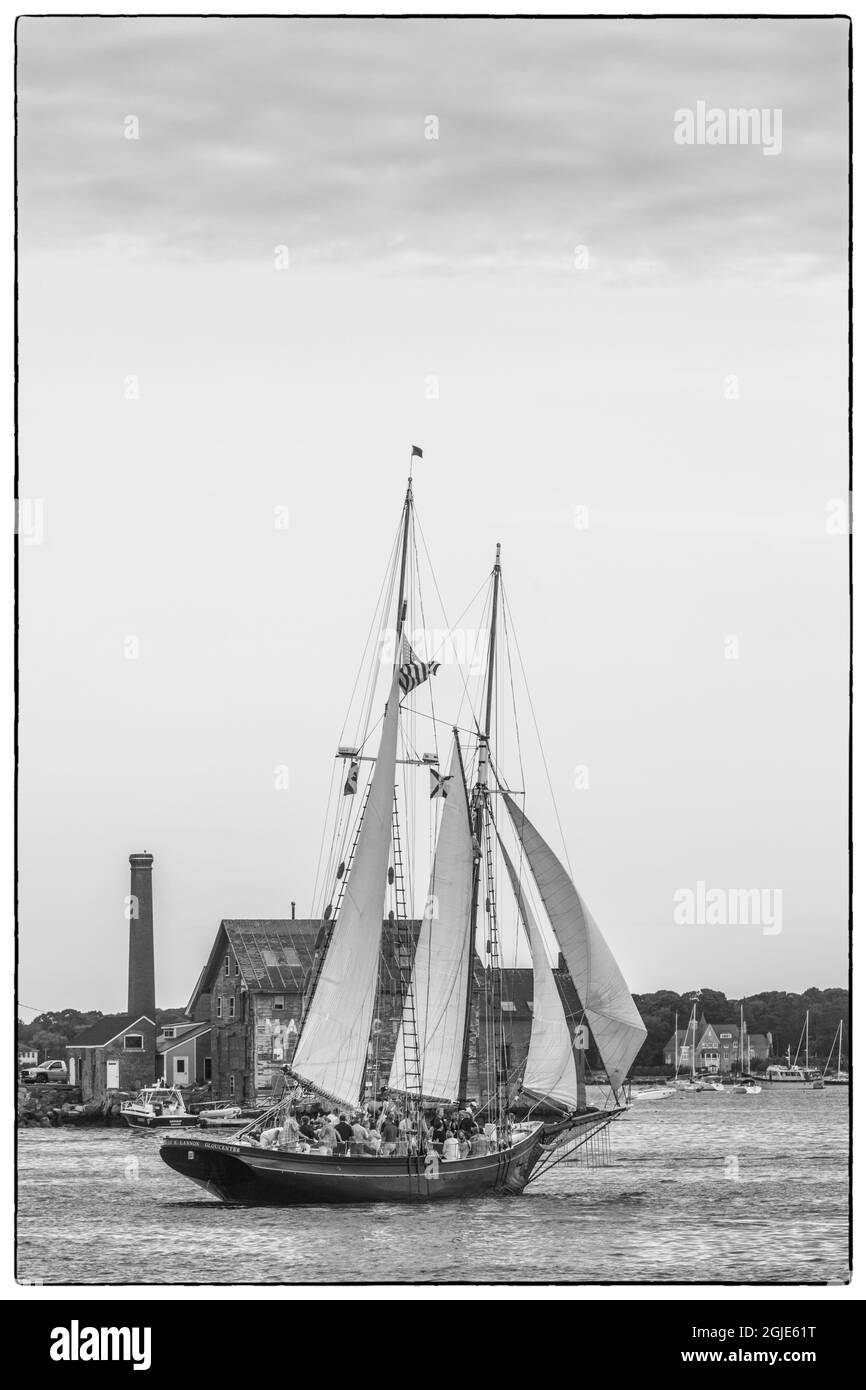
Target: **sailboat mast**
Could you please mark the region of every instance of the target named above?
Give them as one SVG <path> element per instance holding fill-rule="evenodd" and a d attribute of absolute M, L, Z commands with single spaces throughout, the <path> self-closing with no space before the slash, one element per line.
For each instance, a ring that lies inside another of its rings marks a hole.
<path fill-rule="evenodd" d="M 400 571 L 399 576 L 396 627 L 395 658 L 395 666 L 399 665 L 401 660 L 401 640 L 406 608 L 405 595 L 405 585 L 408 545 L 410 517 L 413 498 L 412 491 L 412 477 L 410 471 L 404 503 Z"/>
<path fill-rule="evenodd" d="M 492 715 L 492 704 L 495 674 L 495 652 L 499 594 L 501 545 L 497 542 L 493 576 L 493 587 L 486 687 L 484 726 L 478 737 L 478 771 L 473 803 L 473 832 L 474 836 L 472 889 L 470 923 L 470 949 L 468 953 L 468 986 L 459 1095 L 459 1104 L 465 1104 L 467 1098 L 472 985 L 474 974 L 475 943 L 477 930 L 484 821 L 485 796 L 488 766 L 488 748 Z M 498 1059 L 495 1067 L 498 1073 Z"/>

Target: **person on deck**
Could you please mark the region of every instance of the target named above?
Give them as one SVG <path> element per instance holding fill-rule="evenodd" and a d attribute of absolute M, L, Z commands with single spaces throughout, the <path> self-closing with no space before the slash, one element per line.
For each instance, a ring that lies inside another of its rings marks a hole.
<path fill-rule="evenodd" d="M 308 1115 L 302 1115 L 299 1120 L 299 1132 L 304 1141 L 313 1144 L 316 1142 L 316 1132 Z"/>
<path fill-rule="evenodd" d="M 443 1144 L 448 1132 L 447 1126 L 442 1109 L 438 1109 L 432 1122 L 431 1131 L 431 1135 L 432 1141 L 435 1146 L 440 1146 Z"/>
<path fill-rule="evenodd" d="M 482 1129 L 477 1127 L 470 1141 L 470 1157 L 486 1156 L 488 1152 L 488 1141 Z"/>
<path fill-rule="evenodd" d="M 382 1143 L 380 1152 L 381 1156 L 386 1157 L 393 1155 L 395 1152 L 399 1135 L 399 1129 L 392 1119 L 389 1117 L 382 1123 L 381 1132 Z"/>
<path fill-rule="evenodd" d="M 335 1130 L 338 1137 L 338 1153 L 345 1156 L 349 1150 L 349 1144 L 353 1137 L 353 1131 L 352 1127 L 349 1123 L 345 1114 L 341 1114 L 338 1122 L 335 1126 Z"/>
<path fill-rule="evenodd" d="M 350 1147 L 350 1153 L 356 1156 L 361 1155 L 368 1151 L 369 1132 L 363 1123 L 362 1117 L 358 1114 L 352 1126 L 352 1141 Z"/>
<path fill-rule="evenodd" d="M 458 1139 L 459 1157 L 461 1160 L 470 1157 L 471 1144 L 469 1139 L 465 1130 L 458 1132 Z"/>
<path fill-rule="evenodd" d="M 332 1154 L 338 1142 L 338 1135 L 335 1125 L 329 1116 L 326 1116 L 321 1125 L 318 1137 L 318 1144 L 325 1149 Z"/>
<path fill-rule="evenodd" d="M 408 1114 L 400 1120 L 398 1127 L 399 1134 L 397 1152 L 399 1155 L 404 1156 L 414 1152 L 414 1131 L 411 1117 Z"/>
<path fill-rule="evenodd" d="M 279 1147 L 283 1149 L 293 1148 L 299 1142 L 300 1134 L 300 1127 L 294 1114 L 290 1111 L 287 1115 L 280 1132 Z"/>
<path fill-rule="evenodd" d="M 460 1158 L 459 1143 L 456 1133 L 452 1131 L 447 1134 L 443 1144 L 443 1161 L 456 1161 Z"/>

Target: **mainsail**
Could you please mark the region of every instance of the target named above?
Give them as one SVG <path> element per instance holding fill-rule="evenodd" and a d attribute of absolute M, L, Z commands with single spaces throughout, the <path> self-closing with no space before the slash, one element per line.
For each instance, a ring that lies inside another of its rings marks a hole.
<path fill-rule="evenodd" d="M 542 936 L 511 859 L 500 837 L 499 844 L 530 945 L 533 971 L 533 999 L 530 1041 L 523 1078 L 523 1090 L 537 1097 L 550 1100 L 573 1112 L 577 1105 L 577 1075 L 573 1041 L 555 978 L 549 964 Z"/>
<path fill-rule="evenodd" d="M 517 806 L 509 794 L 503 797 L 521 842 L 547 913 L 568 967 L 612 1087 L 619 1088 L 646 1036 L 646 1031 L 626 983 L 600 930 L 559 860 L 536 829 Z"/>
<path fill-rule="evenodd" d="M 386 879 L 390 846 L 398 729 L 399 671 L 394 671 L 378 753 L 354 857 L 344 895 L 292 1063 L 298 1075 L 330 1097 L 352 1107 L 358 1103 L 365 1067 L 377 987 Z"/>
<path fill-rule="evenodd" d="M 428 897 L 415 954 L 412 982 L 422 1094 L 440 1100 L 456 1100 L 459 1088 L 469 976 L 470 932 L 473 857 L 472 838 L 465 789 L 456 746 L 452 758 L 452 769 L 458 769 L 445 800 L 431 873 Z M 402 1020 L 390 1074 L 389 1087 L 403 1092 L 417 1085 L 415 1076 L 406 1077 Z"/>

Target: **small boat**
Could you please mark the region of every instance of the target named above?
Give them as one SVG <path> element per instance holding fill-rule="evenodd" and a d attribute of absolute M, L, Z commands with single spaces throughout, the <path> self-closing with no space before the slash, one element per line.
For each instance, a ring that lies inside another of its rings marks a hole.
<path fill-rule="evenodd" d="M 843 1020 L 840 1021 L 836 1034 L 831 1045 L 829 1056 L 821 1078 L 821 1086 L 813 1081 L 813 1089 L 821 1089 L 825 1086 L 841 1086 L 850 1084 L 849 1074 L 841 1070 Z M 835 1076 L 827 1074 L 831 1059 L 836 1046 L 838 1036 L 838 1043 L 837 1067 Z"/>
<path fill-rule="evenodd" d="M 819 1077 L 811 1082 L 811 1088 L 817 1090 L 821 1090 L 825 1088 L 825 1082 L 823 1077 Z"/>
<path fill-rule="evenodd" d="M 225 1102 L 198 1112 L 199 1119 L 201 1128 L 242 1128 L 248 1124 L 250 1120 L 257 1118 L 262 1114 L 263 1110 L 252 1110 L 229 1102 Z"/>
<path fill-rule="evenodd" d="M 135 1100 L 125 1102 L 121 1108 L 121 1114 L 128 1125 L 134 1128 L 146 1128 L 175 1129 L 199 1125 L 199 1117 L 188 1111 L 180 1090 L 175 1086 L 170 1087 L 157 1083 L 141 1090 Z"/>
<path fill-rule="evenodd" d="M 744 1016 L 744 1005 L 741 1001 L 740 1020 L 740 1035 L 739 1058 L 740 1071 L 739 1080 L 732 1086 L 732 1094 L 743 1095 L 761 1094 L 762 1086 L 747 1072 L 742 1069 L 748 1051 L 748 1060 L 751 1061 L 751 1053 L 747 1045 L 748 1036 L 746 1032 Z"/>
<path fill-rule="evenodd" d="M 631 1094 L 632 1101 L 656 1101 L 672 1097 L 676 1095 L 676 1089 L 672 1086 L 657 1086 L 651 1087 L 633 1088 Z"/>
<path fill-rule="evenodd" d="M 789 1063 L 788 1065 L 774 1064 L 768 1066 L 765 1075 L 767 1081 L 774 1083 L 794 1083 L 805 1084 L 812 1078 L 799 1065 Z"/>

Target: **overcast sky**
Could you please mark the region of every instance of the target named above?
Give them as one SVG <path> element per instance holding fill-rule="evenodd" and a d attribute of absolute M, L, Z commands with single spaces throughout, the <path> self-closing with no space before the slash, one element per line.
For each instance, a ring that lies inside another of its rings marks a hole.
<path fill-rule="evenodd" d="M 843 21 L 316 21 L 25 19 L 19 22 L 20 408 L 21 495 L 42 500 L 43 543 L 21 546 L 20 999 L 34 1007 L 125 1007 L 128 853 L 154 852 L 158 1003 L 185 1003 L 223 917 L 308 915 L 333 753 L 398 516 L 410 443 L 425 447 L 417 484 L 419 512 L 451 621 L 481 584 L 497 540 L 573 869 L 634 990 L 704 986 L 740 993 L 844 984 L 847 966 L 847 540 L 826 524 L 847 489 L 847 27 Z M 698 104 L 782 111 L 782 149 L 675 144 L 674 112 Z M 709 887 L 782 890 L 784 927 L 678 925 L 673 895 L 702 881 Z M 558 843 L 538 755 L 529 751 L 527 813 Z M 274 789 L 277 764 L 290 767 L 289 791 Z M 276 246 L 289 247 L 289 270 L 275 269 Z M 279 505 L 289 507 L 289 530 L 273 526 Z M 443 672 L 442 708 L 458 685 Z"/>

